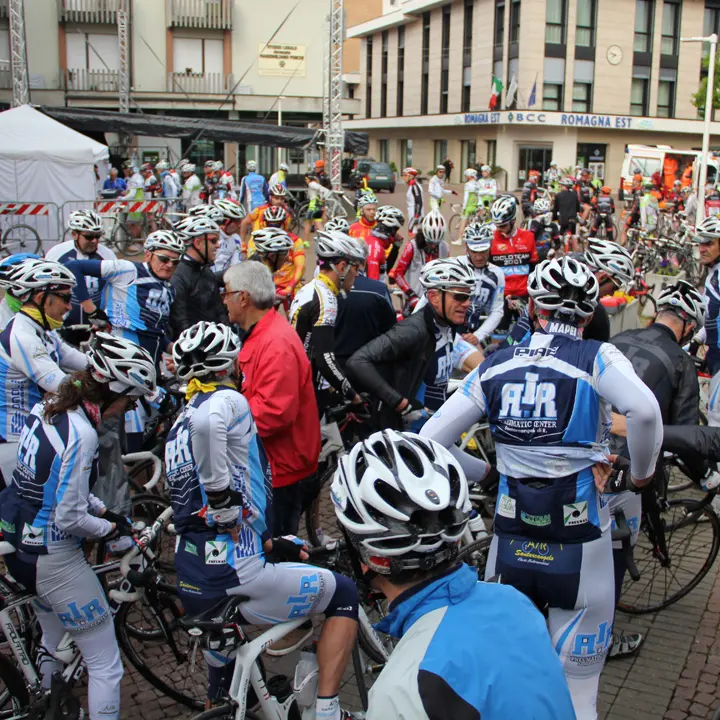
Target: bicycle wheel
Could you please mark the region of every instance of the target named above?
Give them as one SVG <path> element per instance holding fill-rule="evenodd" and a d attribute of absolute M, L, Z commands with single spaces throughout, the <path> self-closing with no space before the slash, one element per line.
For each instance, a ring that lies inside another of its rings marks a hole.
<path fill-rule="evenodd" d="M 7 656 L 0 654 L 0 718 L 22 718 L 27 717 L 29 698 L 29 693 L 22 674 Z"/>
<path fill-rule="evenodd" d="M 129 230 L 128 226 L 122 223 L 118 223 L 112 235 L 112 242 L 116 251 L 129 257 L 138 255 L 143 252 L 143 242 L 138 238 L 133 238 Z"/>
<path fill-rule="evenodd" d="M 663 609 L 687 595 L 707 574 L 716 558 L 720 547 L 720 521 L 710 505 L 695 510 L 699 500 L 690 498 L 671 499 L 660 513 L 660 532 L 664 533 L 667 557 L 653 539 L 655 532 L 651 527 L 644 511 L 639 537 L 634 550 L 635 560 L 641 576 L 637 583 L 627 576 L 623 583 L 623 589 L 618 608 L 630 614 L 643 614 Z"/>
<path fill-rule="evenodd" d="M 450 219 L 448 226 L 451 241 L 454 241 L 458 239 L 460 226 L 462 221 L 462 217 L 459 213 L 455 213 Z"/>
<path fill-rule="evenodd" d="M 484 580 L 486 564 L 492 538 L 492 535 L 475 541 L 461 548 L 457 557 L 458 562 L 463 562 L 477 570 L 479 580 Z"/>
<path fill-rule="evenodd" d="M 395 641 L 391 636 L 378 633 L 374 630 L 373 626 L 388 614 L 388 603 L 384 597 L 373 593 L 369 598 L 362 600 L 361 609 L 364 614 L 358 625 L 358 633 L 357 637 L 358 643 L 363 653 L 375 663 L 382 664 L 386 663 L 395 645 Z"/>
<path fill-rule="evenodd" d="M 694 486 L 693 482 L 673 463 L 671 458 L 665 458 L 663 463 L 665 467 L 665 475 L 668 479 L 668 484 L 667 491 L 670 493 L 685 491 Z"/>
<path fill-rule="evenodd" d="M 337 523 L 330 495 L 330 488 L 333 476 L 338 464 L 333 460 L 328 468 L 321 474 L 317 485 L 318 489 L 317 494 L 305 513 L 305 526 L 308 540 L 313 547 L 320 547 L 325 545 L 330 541 L 340 539 L 340 534 L 337 529 Z"/>
<path fill-rule="evenodd" d="M 0 256 L 5 257 L 18 253 L 24 253 L 28 252 L 37 254 L 41 254 L 42 248 L 42 242 L 36 229 L 28 225 L 22 224 L 18 224 L 10 227 L 5 231 L 0 244 Z"/>

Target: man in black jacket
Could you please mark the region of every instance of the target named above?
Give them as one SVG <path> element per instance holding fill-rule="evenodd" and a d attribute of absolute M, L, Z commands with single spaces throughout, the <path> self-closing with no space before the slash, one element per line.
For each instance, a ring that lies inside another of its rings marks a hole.
<path fill-rule="evenodd" d="M 200 216 L 188 216 L 176 225 L 176 231 L 187 244 L 186 252 L 180 261 L 171 281 L 175 291 L 175 299 L 171 309 L 170 326 L 171 336 L 174 340 L 186 329 L 200 321 L 228 323 L 227 313 L 219 292 L 219 278 L 211 268 L 214 263 L 220 237 L 220 228 L 211 218 Z"/>

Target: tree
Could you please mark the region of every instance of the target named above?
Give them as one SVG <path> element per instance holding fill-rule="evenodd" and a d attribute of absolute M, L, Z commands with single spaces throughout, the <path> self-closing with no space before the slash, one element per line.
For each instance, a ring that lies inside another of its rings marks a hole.
<path fill-rule="evenodd" d="M 692 97 L 692 103 L 698 110 L 699 116 L 704 117 L 708 78 L 707 73 L 709 66 L 709 54 L 703 57 L 702 62 L 702 67 L 706 74 L 701 80 L 698 91 Z M 714 79 L 713 110 L 720 108 L 720 53 L 717 53 Z"/>

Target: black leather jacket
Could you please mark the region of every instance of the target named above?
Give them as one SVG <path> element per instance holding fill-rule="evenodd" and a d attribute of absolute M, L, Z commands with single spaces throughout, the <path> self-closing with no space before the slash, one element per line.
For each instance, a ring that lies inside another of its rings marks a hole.
<path fill-rule="evenodd" d="M 355 352 L 347 362 L 347 370 L 358 390 L 370 392 L 374 400 L 380 400 L 379 419 L 383 427 L 400 427 L 400 416 L 394 409 L 404 398 L 415 399 L 429 364 L 434 357 L 436 344 L 435 331 L 435 314 L 429 303 L 416 313 L 398 323 L 384 334 L 376 338 Z"/>
<path fill-rule="evenodd" d="M 664 425 L 663 450 L 677 454 L 684 463 L 690 474 L 692 480 L 698 481 L 704 476 L 709 464 L 715 464 L 720 463 L 720 427 L 686 426 Z"/>
<path fill-rule="evenodd" d="M 219 278 L 210 267 L 188 257 L 183 257 L 171 279 L 175 292 L 175 299 L 172 305 L 170 321 L 170 337 L 174 340 L 186 329 L 200 321 L 228 323 L 227 313 L 219 293 Z"/>

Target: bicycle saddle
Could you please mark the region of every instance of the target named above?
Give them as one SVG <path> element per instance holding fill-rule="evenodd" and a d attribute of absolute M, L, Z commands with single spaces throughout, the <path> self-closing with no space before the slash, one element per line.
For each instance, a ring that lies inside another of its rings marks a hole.
<path fill-rule="evenodd" d="M 213 606 L 201 614 L 194 616 L 181 618 L 179 624 L 187 630 L 195 628 L 204 631 L 213 631 L 222 630 L 230 621 L 238 605 L 250 600 L 249 597 L 241 595 L 233 595 L 223 599 Z"/>

